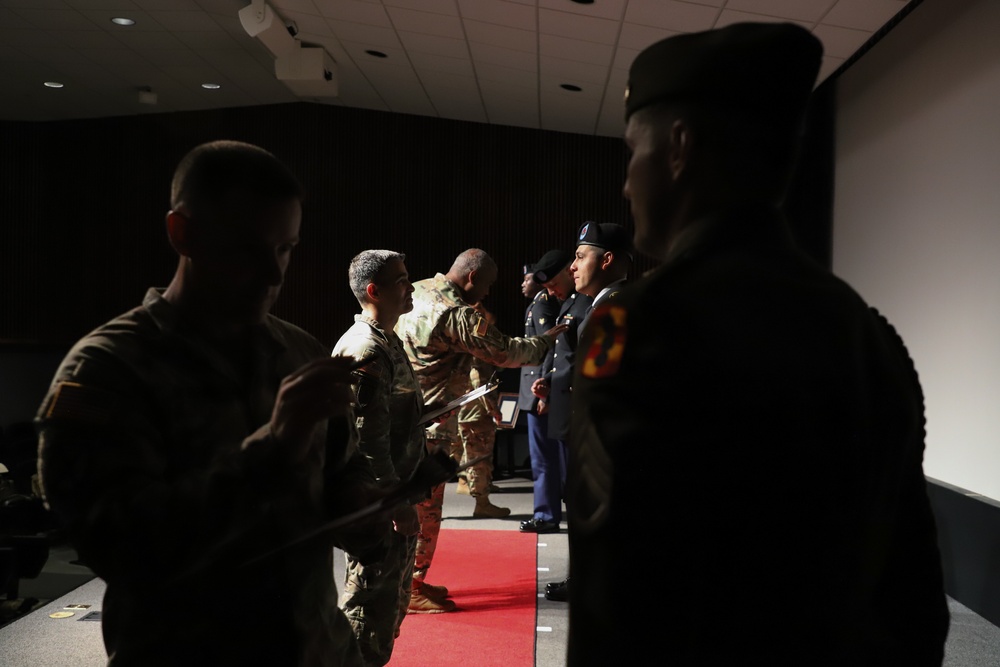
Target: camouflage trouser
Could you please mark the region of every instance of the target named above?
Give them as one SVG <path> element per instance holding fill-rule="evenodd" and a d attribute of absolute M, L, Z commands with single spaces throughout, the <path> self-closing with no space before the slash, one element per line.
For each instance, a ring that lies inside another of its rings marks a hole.
<path fill-rule="evenodd" d="M 398 629 L 405 617 L 410 598 L 411 582 L 417 538 L 393 533 L 387 554 L 381 562 L 363 565 L 348 554 L 346 558 L 347 568 L 342 604 L 342 608 L 352 626 L 366 665 L 380 667 L 389 661 Z"/>
<path fill-rule="evenodd" d="M 470 494 L 475 497 L 480 496 L 488 496 L 493 477 L 493 465 L 492 454 L 494 450 L 496 434 L 496 424 L 491 416 L 484 416 L 474 421 L 460 422 L 459 428 L 463 450 L 462 462 L 474 459 L 483 455 L 490 454 L 487 458 L 467 470 L 467 478 Z"/>
<path fill-rule="evenodd" d="M 415 505 L 420 526 L 416 542 L 413 575 L 413 586 L 422 583 L 431 564 L 436 547 L 441 525 L 441 521 L 445 483 L 441 483 L 432 489 L 428 498 Z"/>

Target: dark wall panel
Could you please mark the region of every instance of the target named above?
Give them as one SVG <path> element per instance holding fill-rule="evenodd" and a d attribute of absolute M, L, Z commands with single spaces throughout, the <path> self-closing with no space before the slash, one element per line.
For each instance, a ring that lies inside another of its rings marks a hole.
<path fill-rule="evenodd" d="M 307 191 L 302 238 L 275 311 L 331 345 L 350 322 L 357 305 L 345 282 L 349 259 L 362 249 L 381 247 L 405 252 L 412 277 L 417 280 L 447 270 L 456 254 L 469 247 L 485 248 L 500 264 L 499 280 L 487 301 L 505 331 L 519 334 L 525 302 L 519 290 L 522 264 L 557 246 L 573 247 L 575 230 L 586 220 L 632 225 L 621 191 L 628 157 L 622 141 L 614 139 L 299 103 L 283 105 L 47 123 L 0 123 L 0 170 L 4 191 L 0 237 L 3 247 L 0 340 L 67 344 L 119 313 L 139 303 L 147 286 L 166 286 L 176 263 L 162 227 L 169 204 L 169 182 L 176 163 L 191 147 L 210 139 L 238 139 L 261 145 L 285 161 L 302 180 Z M 636 276 L 654 265 L 641 257 L 633 272 Z M 805 216 L 807 226 L 828 224 Z"/>

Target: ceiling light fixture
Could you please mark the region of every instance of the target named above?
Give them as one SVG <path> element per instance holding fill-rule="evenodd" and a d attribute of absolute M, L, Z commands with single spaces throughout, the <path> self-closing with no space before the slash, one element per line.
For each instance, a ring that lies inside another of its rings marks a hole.
<path fill-rule="evenodd" d="M 135 21 L 131 19 L 122 17 L 115 17 L 110 19 L 112 23 L 121 26 L 131 26 L 135 25 Z"/>
<path fill-rule="evenodd" d="M 65 85 L 59 82 L 50 81 L 46 81 L 43 85 L 50 88 L 63 88 Z"/>
<path fill-rule="evenodd" d="M 201 88 L 212 90 L 220 89 L 222 85 L 215 83 L 205 83 L 201 84 Z"/>
<path fill-rule="evenodd" d="M 376 50 L 366 50 L 365 53 L 378 58 L 387 58 L 387 54 Z"/>
<path fill-rule="evenodd" d="M 581 87 L 571 84 L 561 84 L 560 87 L 568 91 L 574 92 L 578 92 L 583 91 Z"/>

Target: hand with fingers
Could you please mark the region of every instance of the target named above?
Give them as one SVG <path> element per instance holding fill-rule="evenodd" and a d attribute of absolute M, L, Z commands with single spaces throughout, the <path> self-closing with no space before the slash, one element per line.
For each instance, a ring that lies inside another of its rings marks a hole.
<path fill-rule="evenodd" d="M 279 388 L 270 423 L 271 435 L 292 463 L 302 462 L 310 454 L 311 442 L 310 435 L 317 424 L 335 417 L 349 417 L 353 411 L 354 394 L 351 385 L 354 360 L 349 357 L 330 357 L 313 360 L 284 378 Z"/>

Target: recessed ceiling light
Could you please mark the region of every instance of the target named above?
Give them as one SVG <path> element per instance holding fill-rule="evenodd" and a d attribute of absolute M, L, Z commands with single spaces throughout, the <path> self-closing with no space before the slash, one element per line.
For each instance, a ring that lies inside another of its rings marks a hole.
<path fill-rule="evenodd" d="M 59 82 L 50 81 L 46 81 L 48 82 L 44 82 L 44 86 L 52 88 L 61 88 L 65 85 Z"/>
<path fill-rule="evenodd" d="M 212 83 L 204 83 L 203 82 L 202 87 L 206 89 L 213 90 L 221 88 L 220 84 Z"/>
<path fill-rule="evenodd" d="M 131 19 L 122 17 L 115 17 L 110 19 L 112 23 L 121 26 L 131 26 L 135 25 L 135 21 Z"/>
<path fill-rule="evenodd" d="M 568 91 L 579 92 L 583 89 L 581 87 L 571 84 L 561 84 L 560 87 Z"/>
<path fill-rule="evenodd" d="M 366 50 L 365 53 L 378 58 L 387 58 L 387 54 L 376 50 Z"/>

